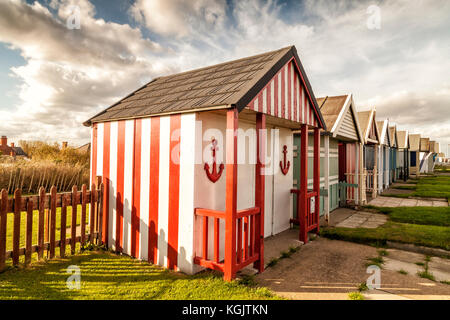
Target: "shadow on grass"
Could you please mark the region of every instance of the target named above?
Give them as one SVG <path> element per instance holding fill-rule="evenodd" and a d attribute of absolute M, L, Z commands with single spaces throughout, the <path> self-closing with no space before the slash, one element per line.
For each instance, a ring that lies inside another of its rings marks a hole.
<path fill-rule="evenodd" d="M 10 269 L 0 274 L 0 299 L 109 299 L 114 300 L 137 299 L 266 299 L 275 298 L 271 292 L 264 288 L 251 288 L 235 282 L 228 283 L 223 281 L 220 274 L 208 271 L 192 276 L 170 271 L 148 263 L 135 260 L 125 256 L 120 256 L 106 252 L 90 252 L 64 259 L 52 260 L 43 265 L 35 265 L 28 268 Z M 67 288 L 66 281 L 70 275 L 66 271 L 69 265 L 77 265 L 81 271 L 81 288 L 72 290 Z"/>

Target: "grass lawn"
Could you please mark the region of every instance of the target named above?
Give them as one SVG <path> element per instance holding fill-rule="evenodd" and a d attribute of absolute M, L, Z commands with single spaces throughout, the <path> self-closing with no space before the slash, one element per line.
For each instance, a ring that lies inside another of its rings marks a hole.
<path fill-rule="evenodd" d="M 377 228 L 372 229 L 364 228 L 348 228 L 336 227 L 325 228 L 321 229 L 320 234 L 327 238 L 381 246 L 385 245 L 387 241 L 391 241 L 403 243 L 410 243 L 423 246 L 432 247 L 450 250 L 450 228 L 442 226 L 426 225 L 403 223 L 388 221 L 387 223 Z"/>
<path fill-rule="evenodd" d="M 429 177 L 423 177 L 418 180 L 416 184 L 411 184 L 411 186 L 399 186 L 394 188 L 400 189 L 404 189 L 413 190 L 413 193 L 403 194 L 390 194 L 386 193 L 382 195 L 389 196 L 405 198 L 412 196 L 413 197 L 423 197 L 442 198 L 446 198 L 450 200 L 450 176 L 431 176 Z"/>
<path fill-rule="evenodd" d="M 121 256 L 102 251 L 103 252 L 87 252 L 73 256 L 68 259 L 58 259 L 49 261 L 44 264 L 37 264 L 27 268 L 12 268 L 0 274 L 0 300 L 5 299 L 110 299 L 114 300 L 137 299 L 280 299 L 266 288 L 250 287 L 235 281 L 229 283 L 223 281 L 220 274 L 208 271 L 196 275 L 190 276 L 174 272 L 125 256 Z M 67 289 L 66 282 L 69 275 L 66 270 L 69 265 L 79 266 L 81 270 L 81 289 Z"/>
<path fill-rule="evenodd" d="M 407 223 L 413 224 L 428 225 L 443 226 L 450 227 L 450 207 L 397 207 L 393 208 L 387 207 L 376 207 L 370 206 L 379 212 L 389 215 L 389 219 L 394 222 Z"/>

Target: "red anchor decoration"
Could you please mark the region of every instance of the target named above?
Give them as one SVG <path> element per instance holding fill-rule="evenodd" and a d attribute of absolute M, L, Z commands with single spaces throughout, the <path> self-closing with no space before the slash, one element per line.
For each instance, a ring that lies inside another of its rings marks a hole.
<path fill-rule="evenodd" d="M 214 183 L 220 178 L 222 173 L 224 169 L 224 165 L 223 163 L 219 165 L 219 172 L 217 172 L 216 157 L 216 150 L 218 150 L 217 143 L 216 139 L 213 138 L 211 142 L 212 144 L 212 149 L 211 147 L 213 159 L 212 168 L 212 172 L 209 172 L 210 167 L 209 167 L 208 163 L 205 163 L 204 168 L 205 169 L 208 179 Z"/>
<path fill-rule="evenodd" d="M 288 173 L 290 165 L 290 160 L 289 162 L 288 160 L 286 164 L 287 147 L 285 144 L 283 147 L 284 159 L 284 165 L 282 161 L 280 161 L 280 167 L 283 174 L 286 175 Z"/>

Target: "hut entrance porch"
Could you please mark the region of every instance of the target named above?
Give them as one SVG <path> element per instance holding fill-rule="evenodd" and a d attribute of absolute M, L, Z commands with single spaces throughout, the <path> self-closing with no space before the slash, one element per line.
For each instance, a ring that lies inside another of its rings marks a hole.
<path fill-rule="evenodd" d="M 319 234 L 320 212 L 320 128 L 312 128 L 313 134 L 313 180 L 312 189 L 308 189 L 308 133 L 309 129 L 307 125 L 302 124 L 300 134 L 300 145 L 297 154 L 300 170 L 294 170 L 293 184 L 294 188 L 290 189 L 293 194 L 294 208 L 294 216 L 290 223 L 299 225 L 299 240 L 306 244 L 308 240 L 308 232 L 314 231 Z M 294 168 L 298 166 L 298 163 L 294 163 Z"/>

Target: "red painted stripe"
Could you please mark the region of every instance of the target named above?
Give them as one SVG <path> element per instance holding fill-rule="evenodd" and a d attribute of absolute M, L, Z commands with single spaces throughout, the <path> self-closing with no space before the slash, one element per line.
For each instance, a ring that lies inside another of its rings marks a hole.
<path fill-rule="evenodd" d="M 97 124 L 94 124 L 92 130 L 93 137 L 92 146 L 92 151 L 91 176 L 91 183 L 95 183 L 96 182 L 97 166 Z"/>
<path fill-rule="evenodd" d="M 294 121 L 297 121 L 298 108 L 297 101 L 297 87 L 298 89 L 297 82 L 297 76 L 294 68 L 293 67 L 294 77 L 293 93 L 294 99 L 293 105 L 294 109 Z"/>
<path fill-rule="evenodd" d="M 160 117 L 153 117 L 151 120 L 151 124 L 150 161 L 150 182 L 149 193 L 149 221 L 148 244 L 148 253 L 149 261 L 153 263 L 157 263 L 158 226 L 158 218 L 159 196 L 159 174 L 160 140 Z"/>
<path fill-rule="evenodd" d="M 263 110 L 263 95 L 264 89 L 263 89 L 258 96 L 258 112 L 262 112 Z"/>
<path fill-rule="evenodd" d="M 288 98 L 287 107 L 288 115 L 287 117 L 290 121 L 292 117 L 292 97 L 291 99 L 292 90 L 291 85 L 292 65 L 290 62 L 288 65 L 288 91 Z"/>
<path fill-rule="evenodd" d="M 117 178 L 116 211 L 116 251 L 122 251 L 123 245 L 123 220 L 124 198 L 124 168 L 125 146 L 125 121 L 118 121 L 118 134 L 117 161 Z"/>
<path fill-rule="evenodd" d="M 132 199 L 131 222 L 131 254 L 134 258 L 139 256 L 140 218 L 140 197 L 141 175 L 141 152 L 142 130 L 142 119 L 136 119 L 134 127 L 134 144 L 133 167 L 133 186 Z"/>
<path fill-rule="evenodd" d="M 108 236 L 109 214 L 109 207 L 110 181 L 110 122 L 106 122 L 104 125 L 103 148 L 103 181 L 104 187 L 103 208 L 103 214 L 102 237 L 102 241 L 108 245 Z"/>
<path fill-rule="evenodd" d="M 168 236 L 168 269 L 176 269 L 177 265 L 178 249 L 178 232 L 179 210 L 179 184 L 180 176 L 179 178 L 180 170 L 179 159 L 181 116 L 179 115 L 175 115 L 170 117 L 170 123 L 171 139 L 169 152 L 170 152 L 169 175 L 169 209 Z"/>
<path fill-rule="evenodd" d="M 286 101 L 285 100 L 285 92 L 286 88 L 285 79 L 285 68 L 283 67 L 281 71 L 281 116 L 282 118 L 286 118 L 285 111 L 286 107 L 285 106 Z"/>
<path fill-rule="evenodd" d="M 273 83 L 274 82 L 270 81 L 267 87 L 267 114 L 273 115 L 273 106 L 271 102 L 271 90 Z"/>
<path fill-rule="evenodd" d="M 279 113 L 278 98 L 278 75 L 276 75 L 274 81 L 274 116 L 278 117 Z"/>

